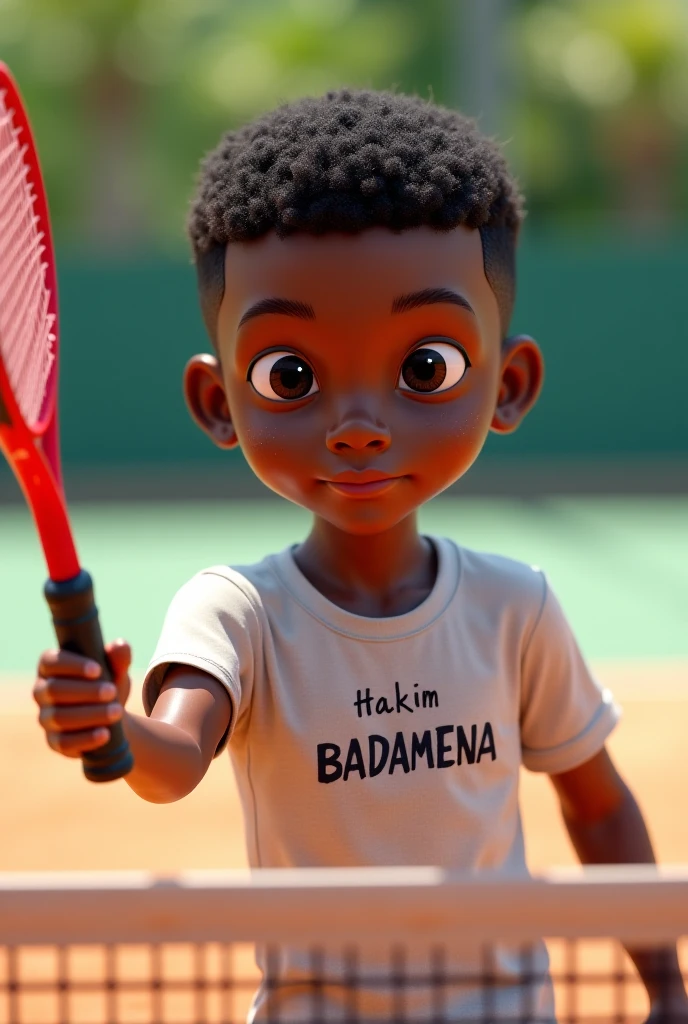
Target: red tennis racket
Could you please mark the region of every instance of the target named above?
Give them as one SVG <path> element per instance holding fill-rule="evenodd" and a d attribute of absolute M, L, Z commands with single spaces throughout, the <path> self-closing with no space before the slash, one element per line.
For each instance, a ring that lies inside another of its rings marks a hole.
<path fill-rule="evenodd" d="M 60 463 L 57 397 L 58 365 L 58 316 L 55 266 L 46 196 L 29 122 L 18 91 L 7 67 L 0 62 L 0 445 L 24 493 L 38 529 L 49 572 L 45 590 L 60 648 L 87 656 L 102 665 L 102 679 L 112 678 L 104 649 L 90 575 L 81 568 L 72 535 L 63 489 Z M 120 722 L 114 724 L 108 744 L 83 756 L 83 771 L 91 781 L 108 781 L 125 775 L 134 763 Z"/>

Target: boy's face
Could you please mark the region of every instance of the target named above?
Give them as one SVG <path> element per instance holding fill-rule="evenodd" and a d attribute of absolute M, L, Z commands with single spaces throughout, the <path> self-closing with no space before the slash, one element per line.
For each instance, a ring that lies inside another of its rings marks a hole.
<path fill-rule="evenodd" d="M 502 343 L 498 305 L 484 274 L 480 233 L 460 227 L 444 233 L 421 227 L 398 234 L 375 228 L 356 235 L 292 236 L 282 241 L 272 234 L 257 241 L 227 245 L 224 295 L 218 322 L 219 363 L 211 357 L 195 357 L 186 369 L 186 395 L 193 416 L 220 447 L 240 446 L 253 471 L 268 487 L 348 533 L 369 534 L 389 529 L 465 473 L 479 454 L 490 428 L 504 432 L 514 429 L 538 396 L 543 366 L 537 345 L 526 337 Z"/>

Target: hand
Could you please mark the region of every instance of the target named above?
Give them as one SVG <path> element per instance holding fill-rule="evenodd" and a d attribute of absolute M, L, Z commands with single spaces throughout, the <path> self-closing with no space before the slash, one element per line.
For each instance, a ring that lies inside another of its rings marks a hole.
<path fill-rule="evenodd" d="M 671 995 L 665 999 L 658 999 L 653 1002 L 649 1015 L 646 1019 L 645 1024 L 688 1024 L 688 998 L 684 990 Z"/>
<path fill-rule="evenodd" d="M 101 672 L 100 666 L 84 657 L 70 652 L 53 650 L 44 652 L 39 661 L 37 678 L 33 690 L 33 696 L 40 709 L 38 720 L 46 735 L 47 742 L 52 749 L 68 757 L 77 758 L 104 745 L 110 738 L 109 726 L 123 717 L 125 704 L 130 692 L 129 667 L 131 663 L 131 649 L 125 641 L 119 640 L 105 646 L 113 677 L 113 682 L 97 682 Z"/>

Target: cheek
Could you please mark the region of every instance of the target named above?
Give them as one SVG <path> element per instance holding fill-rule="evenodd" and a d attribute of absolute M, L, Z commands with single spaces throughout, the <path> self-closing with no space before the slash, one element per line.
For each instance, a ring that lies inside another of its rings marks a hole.
<path fill-rule="evenodd" d="M 283 459 L 298 458 L 300 432 L 293 430 L 293 419 L 287 415 L 278 415 L 255 412 L 246 417 L 236 428 L 242 450 L 249 460 L 273 459 L 277 457 Z"/>
<path fill-rule="evenodd" d="M 451 400 L 432 403 L 408 402 L 408 410 L 404 418 L 402 429 L 410 444 L 426 450 L 431 458 L 433 454 L 449 456 L 454 452 L 458 457 L 463 453 L 477 455 L 485 441 L 492 421 L 494 403 L 489 400 L 488 388 L 484 387 L 474 388 Z"/>
<path fill-rule="evenodd" d="M 258 455 L 262 453 L 267 455 L 271 452 L 276 452 L 286 446 L 286 438 L 289 432 L 284 429 L 283 422 L 283 417 L 259 415 L 246 415 L 242 420 L 235 424 L 241 447 L 245 455 L 253 454 Z"/>
<path fill-rule="evenodd" d="M 448 403 L 447 415 L 450 426 L 449 435 L 454 441 L 469 448 L 478 448 L 474 451 L 476 456 L 484 444 L 489 432 L 496 405 L 498 389 L 498 366 L 496 362 L 484 366 L 476 373 L 471 387 L 458 399 Z"/>
<path fill-rule="evenodd" d="M 285 416 L 263 409 L 257 401 L 250 385 L 243 381 L 231 380 L 226 383 L 232 420 L 242 451 L 251 465 L 253 457 L 268 456 L 272 452 L 276 452 L 285 442 Z"/>
<path fill-rule="evenodd" d="M 291 499 L 302 492 L 301 479 L 308 476 L 308 467 L 312 463 L 320 434 L 312 425 L 307 426 L 302 415 L 267 411 L 252 405 L 244 405 L 234 421 L 241 449 L 251 469 L 264 484 L 283 496 Z"/>

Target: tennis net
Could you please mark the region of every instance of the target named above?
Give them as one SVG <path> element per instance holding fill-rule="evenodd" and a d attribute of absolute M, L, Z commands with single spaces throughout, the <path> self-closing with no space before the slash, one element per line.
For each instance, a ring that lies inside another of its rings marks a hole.
<path fill-rule="evenodd" d="M 0 1024 L 232 1024 L 245 1021 L 261 976 L 254 960 L 262 964 L 262 981 L 254 1013 L 259 1021 L 346 1022 L 487 1021 L 551 1022 L 641 1021 L 647 1013 L 647 996 L 621 944 L 647 950 L 678 942 L 684 971 L 688 965 L 688 870 L 634 867 L 556 873 L 530 880 L 456 876 L 438 869 L 413 868 L 188 873 L 166 878 L 130 872 L 113 874 L 0 874 Z"/>

